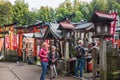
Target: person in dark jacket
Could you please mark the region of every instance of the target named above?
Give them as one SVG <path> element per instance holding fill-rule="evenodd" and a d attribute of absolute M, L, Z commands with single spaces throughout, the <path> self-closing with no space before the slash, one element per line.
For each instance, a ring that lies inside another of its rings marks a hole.
<path fill-rule="evenodd" d="M 79 77 L 78 73 L 80 69 L 80 80 L 81 79 L 83 79 L 82 74 L 84 67 L 85 60 L 85 56 L 86 52 L 83 46 L 83 42 L 84 41 L 80 40 L 79 39 L 78 44 L 75 48 L 76 52 L 76 59 L 77 57 L 76 63 L 75 74 L 76 78 L 79 78 Z"/>
<path fill-rule="evenodd" d="M 51 51 L 50 51 L 48 56 L 50 68 L 50 75 L 51 73 L 50 79 L 52 80 L 52 78 L 54 78 L 58 76 L 57 73 L 56 69 L 56 65 L 58 58 L 58 53 L 56 52 L 56 48 L 57 47 L 53 46 L 51 47 Z"/>

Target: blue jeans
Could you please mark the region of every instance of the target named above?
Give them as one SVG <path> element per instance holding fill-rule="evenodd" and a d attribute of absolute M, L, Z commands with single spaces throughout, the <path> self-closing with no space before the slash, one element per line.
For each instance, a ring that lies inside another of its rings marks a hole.
<path fill-rule="evenodd" d="M 42 71 L 41 75 L 40 80 L 45 80 L 45 76 L 47 69 L 48 62 L 41 62 L 42 70 Z"/>
<path fill-rule="evenodd" d="M 78 70 L 80 70 L 80 77 L 82 77 L 82 72 L 84 68 L 85 60 L 85 58 L 78 58 L 76 61 L 76 67 L 75 72 L 75 76 L 78 77 Z"/>

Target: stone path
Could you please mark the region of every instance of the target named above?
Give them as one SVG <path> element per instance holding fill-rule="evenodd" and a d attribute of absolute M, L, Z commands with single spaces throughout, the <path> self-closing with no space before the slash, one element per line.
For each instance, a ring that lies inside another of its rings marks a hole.
<path fill-rule="evenodd" d="M 25 63 L 9 63 L 5 62 L 7 63 L 1 62 L 0 63 L 0 80 L 39 80 L 41 72 L 41 67 L 39 66 L 33 65 L 29 65 Z M 74 78 L 76 77 L 71 76 L 67 76 L 61 75 L 63 76 L 59 76 L 58 78 L 52 80 L 81 80 L 79 79 Z M 92 75 L 90 74 L 84 74 L 84 77 L 87 78 L 82 80 L 93 80 L 91 79 L 87 79 Z M 49 72 L 46 76 L 46 80 L 50 80 L 49 77 Z"/>

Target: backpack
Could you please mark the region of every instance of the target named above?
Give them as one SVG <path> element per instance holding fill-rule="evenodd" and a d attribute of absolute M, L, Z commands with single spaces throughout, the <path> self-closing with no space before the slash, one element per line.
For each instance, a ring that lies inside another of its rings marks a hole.
<path fill-rule="evenodd" d="M 77 46 L 76 49 L 76 57 L 79 58 L 84 57 L 85 53 L 83 48 L 81 46 Z"/>

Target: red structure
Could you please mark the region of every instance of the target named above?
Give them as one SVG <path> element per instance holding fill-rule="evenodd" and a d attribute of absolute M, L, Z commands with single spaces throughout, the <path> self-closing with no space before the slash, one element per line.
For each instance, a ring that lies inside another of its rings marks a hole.
<path fill-rule="evenodd" d="M 14 33 L 13 27 L 17 24 L 15 23 L 11 23 L 13 24 L 8 24 L 1 27 L 0 30 L 0 35 L 1 33 L 0 38 L 4 38 L 4 42 L 3 40 L 4 44 L 3 42 L 4 47 L 3 45 L 4 49 L 4 55 L 6 58 L 7 53 L 6 50 L 6 49 L 10 50 L 14 49 L 13 48 L 12 44 L 15 43 L 11 40 L 15 39 L 13 37 L 13 31 Z M 7 54 L 9 55 L 11 55 L 11 53 Z"/>
<path fill-rule="evenodd" d="M 37 59 L 37 51 L 36 42 L 36 38 L 43 38 L 41 37 L 36 37 L 34 33 L 39 33 L 43 34 L 44 33 L 40 31 L 43 29 L 47 30 L 48 25 L 47 27 L 47 25 L 43 25 L 42 23 L 37 23 L 39 24 L 36 24 L 28 26 L 15 27 L 16 29 L 17 31 L 18 29 L 18 33 L 17 33 L 19 36 L 19 46 L 18 51 L 19 61 L 22 61 L 22 52 L 23 46 L 22 48 L 23 44 L 23 35 L 27 33 L 32 33 L 34 34 L 30 37 L 33 38 L 34 38 L 34 44 L 33 51 L 34 61 L 38 60 Z M 27 48 L 26 51 L 27 54 L 25 55 L 28 55 L 28 50 Z"/>

